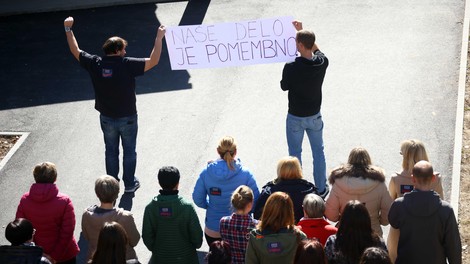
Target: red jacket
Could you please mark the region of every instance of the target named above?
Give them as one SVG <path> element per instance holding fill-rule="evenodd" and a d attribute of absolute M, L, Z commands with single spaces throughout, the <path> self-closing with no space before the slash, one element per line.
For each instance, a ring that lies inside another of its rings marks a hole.
<path fill-rule="evenodd" d="M 327 221 L 322 218 L 302 218 L 298 223 L 298 227 L 306 234 L 309 239 L 317 238 L 322 245 L 325 246 L 326 241 L 329 236 L 337 233 L 337 228 L 332 225 L 330 225 Z"/>
<path fill-rule="evenodd" d="M 73 205 L 70 199 L 67 195 L 60 193 L 55 184 L 34 183 L 31 187 L 29 192 L 23 195 L 18 206 L 16 214 L 16 218 L 25 218 L 32 222 L 33 227 L 37 230 L 33 238 L 35 243 L 43 248 L 44 252 L 52 257 L 56 261 L 61 262 L 69 260 L 75 257 L 79 253 L 79 248 L 74 237 L 75 217 Z"/>

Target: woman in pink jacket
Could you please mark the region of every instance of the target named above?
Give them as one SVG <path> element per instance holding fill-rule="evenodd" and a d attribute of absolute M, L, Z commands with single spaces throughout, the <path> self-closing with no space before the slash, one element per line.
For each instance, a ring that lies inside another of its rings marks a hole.
<path fill-rule="evenodd" d="M 365 205 L 369 213 L 371 220 L 372 228 L 378 235 L 382 236 L 382 230 L 380 225 L 388 225 L 388 212 L 393 201 L 392 200 L 385 184 L 385 177 L 382 169 L 372 165 L 371 159 L 366 149 L 358 147 L 351 150 L 347 164 L 338 167 L 333 170 L 329 177 L 329 181 L 332 186 L 330 194 L 326 201 L 326 205 L 325 216 L 331 221 L 339 221 L 343 210 L 347 203 L 352 200 L 358 200 Z"/>
<path fill-rule="evenodd" d="M 74 208 L 71 200 L 67 195 L 60 193 L 55 183 L 57 176 L 57 172 L 55 164 L 48 162 L 37 164 L 33 171 L 35 182 L 31 187 L 29 192 L 25 193 L 22 197 L 18 206 L 16 214 L 16 218 L 26 218 L 32 223 L 36 230 L 34 241 L 37 245 L 42 247 L 45 253 L 52 263 L 76 263 L 76 257 L 79 251 L 79 248 L 74 237 L 75 219 Z"/>

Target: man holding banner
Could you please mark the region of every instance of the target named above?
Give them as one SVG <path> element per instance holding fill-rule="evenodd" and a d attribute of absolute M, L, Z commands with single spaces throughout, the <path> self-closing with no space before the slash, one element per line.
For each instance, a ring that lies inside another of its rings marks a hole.
<path fill-rule="evenodd" d="M 319 49 L 315 41 L 315 36 L 312 31 L 304 30 L 300 21 L 293 21 L 292 23 L 297 31 L 296 36 L 296 45 L 300 56 L 295 58 L 295 61 L 286 63 L 283 70 L 281 85 L 281 89 L 288 92 L 289 107 L 286 122 L 286 133 L 289 152 L 289 155 L 297 157 L 301 163 L 302 143 L 305 131 L 307 133 L 312 151 L 314 170 L 314 181 L 320 196 L 324 199 L 329 192 L 329 188 L 326 182 L 326 164 L 324 152 L 323 135 L 323 124 L 322 117 L 320 112 L 322 99 L 322 85 L 329 62 L 327 58 Z"/>
<path fill-rule="evenodd" d="M 133 193 L 140 187 L 140 183 L 135 176 L 137 154 L 136 153 L 136 141 L 138 128 L 135 87 L 135 77 L 140 76 L 158 64 L 162 49 L 162 42 L 166 30 L 163 24 L 158 28 L 154 46 L 148 58 L 136 58 L 126 57 L 127 41 L 119 37 L 112 37 L 106 40 L 103 45 L 104 57 L 93 55 L 79 49 L 78 43 L 72 30 L 74 20 L 71 16 L 64 20 L 65 33 L 70 50 L 75 59 L 79 61 L 80 65 L 88 71 L 92 80 L 95 94 L 95 109 L 100 112 L 100 121 L 105 143 L 105 155 L 106 173 L 119 181 L 119 145 L 121 140 L 123 151 L 123 179 L 125 187 L 125 192 Z"/>

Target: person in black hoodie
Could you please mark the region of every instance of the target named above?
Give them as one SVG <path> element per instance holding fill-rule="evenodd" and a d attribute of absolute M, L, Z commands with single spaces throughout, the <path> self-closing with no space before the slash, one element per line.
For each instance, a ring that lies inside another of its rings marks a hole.
<path fill-rule="evenodd" d="M 312 193 L 317 194 L 317 190 L 314 184 L 304 179 L 303 179 L 301 166 L 299 160 L 295 157 L 290 156 L 283 158 L 278 162 L 277 171 L 277 178 L 263 186 L 262 191 L 256 203 L 254 210 L 254 219 L 260 219 L 266 202 L 270 195 L 275 192 L 284 192 L 288 194 L 292 200 L 294 205 L 294 211 L 295 223 L 297 223 L 304 215 L 302 206 L 304 197 L 308 194 Z"/>
<path fill-rule="evenodd" d="M 395 263 L 399 264 L 404 263 L 441 263 L 458 264 L 462 263 L 461 248 L 461 242 L 457 222 L 451 205 L 447 202 L 440 199 L 439 195 L 431 189 L 432 182 L 436 179 L 432 165 L 427 161 L 420 161 L 413 166 L 412 175 L 412 180 L 414 184 L 414 190 L 395 200 L 390 209 L 388 217 L 392 227 L 400 230 L 400 234 L 397 251 L 397 258 Z"/>
<path fill-rule="evenodd" d="M 314 169 L 313 174 L 315 184 L 319 190 L 319 194 L 322 198 L 326 197 L 329 191 L 329 187 L 326 183 L 326 164 L 324 152 L 323 135 L 323 124 L 321 112 L 322 92 L 322 85 L 329 62 L 327 58 L 319 49 L 315 41 L 315 37 L 314 32 L 302 29 L 302 22 L 298 21 L 293 21 L 293 25 L 297 31 L 296 38 L 297 51 L 301 54 L 294 61 L 285 64 L 282 75 L 282 80 L 280 81 L 281 89 L 288 92 L 288 113 L 286 121 L 286 133 L 289 155 L 297 157 L 301 164 L 302 141 L 306 131 L 312 151 Z"/>

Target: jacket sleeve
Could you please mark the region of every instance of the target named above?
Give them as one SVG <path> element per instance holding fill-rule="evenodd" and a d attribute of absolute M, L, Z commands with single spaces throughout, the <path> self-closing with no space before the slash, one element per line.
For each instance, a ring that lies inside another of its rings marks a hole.
<path fill-rule="evenodd" d="M 330 195 L 328 197 L 325 203 L 325 216 L 331 221 L 336 222 L 339 220 L 340 216 L 340 212 L 341 208 L 339 196 L 338 197 L 337 191 L 334 184 L 333 184 Z"/>
<path fill-rule="evenodd" d="M 248 182 L 247 185 L 249 187 L 252 189 L 254 197 L 253 203 L 256 204 L 256 202 L 258 199 L 260 195 L 259 189 L 258 188 L 257 183 L 253 175 L 250 172 L 250 177 Z"/>
<path fill-rule="evenodd" d="M 88 241 L 90 241 L 90 235 L 88 229 L 89 223 L 88 225 L 87 209 L 85 209 L 84 213 L 82 215 L 81 223 L 82 233 L 83 237 Z"/>
<path fill-rule="evenodd" d="M 245 264 L 256 264 L 260 263 L 260 262 L 254 248 L 252 244 L 253 237 L 251 235 L 248 243 L 245 255 Z"/>
<path fill-rule="evenodd" d="M 201 247 L 202 246 L 203 238 L 203 232 L 196 212 L 193 206 L 191 204 L 190 209 L 190 220 L 188 224 L 189 224 L 190 236 L 191 244 L 197 249 Z"/>
<path fill-rule="evenodd" d="M 444 198 L 442 183 L 442 179 L 440 175 L 441 174 L 437 174 L 436 176 L 436 180 L 437 182 L 436 187 L 434 191 L 438 193 L 442 201 Z"/>
<path fill-rule="evenodd" d="M 400 221 L 400 210 L 401 202 L 401 198 L 392 203 L 392 204 L 390 208 L 388 216 L 388 220 L 391 226 L 396 229 L 400 229 L 401 224 Z"/>
<path fill-rule="evenodd" d="M 24 195 L 21 199 L 19 204 L 17 208 L 16 215 L 15 219 L 22 218 L 27 218 L 24 213 L 23 208 L 23 199 Z"/>
<path fill-rule="evenodd" d="M 206 209 L 207 209 L 208 205 L 207 197 L 207 193 L 204 181 L 205 176 L 207 172 L 207 169 L 204 169 L 199 176 L 199 177 L 196 182 L 192 195 L 193 200 L 196 205 L 201 208 Z"/>
<path fill-rule="evenodd" d="M 259 220 L 260 219 L 266 202 L 270 194 L 271 193 L 267 193 L 265 189 L 263 189 L 256 202 L 255 205 L 253 212 L 254 212 L 254 218 Z"/>
<path fill-rule="evenodd" d="M 155 240 L 156 242 L 156 231 L 158 224 L 158 223 L 155 218 L 154 220 L 153 218 L 151 204 L 147 205 L 144 211 L 142 230 L 142 239 L 145 245 L 149 251 L 153 251 Z"/>
<path fill-rule="evenodd" d="M 449 264 L 462 264 L 462 252 L 461 241 L 457 223 L 454 212 L 450 208 L 451 212 L 446 222 L 446 229 L 444 233 L 444 243 L 445 253 Z"/>
<path fill-rule="evenodd" d="M 123 226 L 128 236 L 129 244 L 131 247 L 135 247 L 138 243 L 140 239 L 140 234 L 136 226 L 135 221 L 133 217 L 132 213 L 127 213 L 129 214 L 125 217 L 125 221 L 123 221 Z"/>
<path fill-rule="evenodd" d="M 66 250 L 69 246 L 74 240 L 74 231 L 76 222 L 75 217 L 74 208 L 71 200 L 67 197 L 64 213 L 60 225 L 58 235 L 59 233 L 59 239 L 56 244 L 55 248 L 53 250 L 50 255 L 53 259 L 57 260 L 58 259 L 62 259 L 63 254 L 67 254 Z"/>
<path fill-rule="evenodd" d="M 285 64 L 284 69 L 283 67 L 282 78 L 280 82 L 280 85 L 282 90 L 285 91 L 289 90 L 290 84 L 289 86 L 289 81 L 291 77 L 289 75 L 290 70 L 288 64 Z"/>
<path fill-rule="evenodd" d="M 392 198 L 391 198 L 386 186 L 385 183 L 383 183 L 381 184 L 382 192 L 381 190 L 382 196 L 380 200 L 381 201 L 380 208 L 380 224 L 385 226 L 389 224 L 388 217 L 390 207 L 393 202 Z"/>
<path fill-rule="evenodd" d="M 393 176 L 392 176 L 390 180 L 388 189 L 389 191 L 390 196 L 393 200 L 399 197 L 396 196 L 398 196 L 397 194 L 396 183 Z"/>

